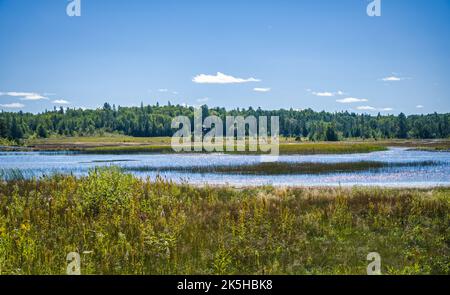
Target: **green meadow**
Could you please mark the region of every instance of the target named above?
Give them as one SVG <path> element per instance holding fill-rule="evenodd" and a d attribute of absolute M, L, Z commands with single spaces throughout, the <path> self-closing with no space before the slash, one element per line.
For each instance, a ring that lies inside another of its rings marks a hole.
<path fill-rule="evenodd" d="M 365 258 L 369 252 L 379 252 L 382 258 L 382 273 L 387 274 L 450 274 L 450 188 L 410 189 L 366 188 L 284 188 L 264 187 L 239 189 L 228 187 L 197 187 L 186 184 L 176 184 L 160 178 L 142 180 L 114 168 L 92 170 L 86 177 L 56 176 L 34 179 L 19 179 L 0 182 L 0 274 L 65 274 L 67 265 L 66 257 L 69 252 L 78 252 L 81 256 L 81 273 L 86 274 L 365 274 L 368 263 Z"/>

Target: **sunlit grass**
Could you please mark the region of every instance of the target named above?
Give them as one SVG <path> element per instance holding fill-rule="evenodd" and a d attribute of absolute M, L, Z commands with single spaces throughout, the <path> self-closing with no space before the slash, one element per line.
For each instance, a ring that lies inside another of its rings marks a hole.
<path fill-rule="evenodd" d="M 382 271 L 386 274 L 450 274 L 450 230 L 450 188 L 420 189 L 346 188 L 301 188 L 296 189 L 265 187 L 246 189 L 233 189 L 226 187 L 196 187 L 168 182 L 162 179 L 142 180 L 114 169 L 92 170 L 87 177 L 60 176 L 30 180 L 0 181 L 0 274 L 64 274 L 66 270 L 66 254 L 74 251 L 81 254 L 81 271 L 85 274 L 365 274 L 367 265 L 366 257 L 369 252 L 380 252 L 382 259 Z"/>
<path fill-rule="evenodd" d="M 90 153 L 172 153 L 170 137 L 134 137 L 116 134 L 106 134 L 102 136 L 82 136 L 72 137 L 56 136 L 44 139 L 32 138 L 24 141 L 24 145 L 35 150 L 69 150 L 80 151 Z M 403 139 L 373 140 L 349 139 L 339 142 L 318 142 L 304 141 L 298 142 L 294 138 L 280 137 L 280 154 L 339 154 L 366 153 L 385 150 L 389 147 L 395 146 L 400 147 L 407 147 L 415 149 L 431 151 L 446 151 L 450 150 L 450 139 L 428 140 L 407 140 Z M 12 145 L 10 143 L 4 145 Z"/>
<path fill-rule="evenodd" d="M 296 144 L 280 144 L 279 149 L 280 154 L 342 154 L 367 153 L 387 150 L 387 147 L 364 143 L 298 143 Z M 114 154 L 150 153 L 175 153 L 170 145 L 152 145 L 148 146 L 144 145 L 139 145 L 137 146 L 107 146 L 88 148 L 82 150 L 83 153 Z M 264 152 L 259 151 L 255 152 L 249 151 L 248 146 L 245 152 L 240 152 L 235 149 L 235 151 L 229 151 L 224 146 L 223 151 L 224 153 L 245 154 L 264 154 Z"/>

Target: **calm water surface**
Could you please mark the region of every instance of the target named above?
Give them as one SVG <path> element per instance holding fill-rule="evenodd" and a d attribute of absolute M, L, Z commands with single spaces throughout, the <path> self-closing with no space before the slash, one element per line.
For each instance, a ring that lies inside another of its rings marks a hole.
<path fill-rule="evenodd" d="M 392 148 L 387 151 L 364 154 L 340 155 L 292 155 L 280 156 L 279 162 L 307 162 L 330 163 L 365 161 L 378 161 L 390 163 L 408 163 L 428 161 L 434 161 L 440 164 L 431 166 L 415 167 L 395 167 L 379 170 L 360 172 L 305 175 L 252 175 L 167 172 L 133 172 L 136 176 L 155 178 L 158 174 L 166 178 L 179 182 L 186 181 L 193 184 L 228 184 L 236 186 L 268 185 L 283 186 L 336 186 L 340 185 L 345 186 L 359 185 L 364 186 L 415 187 L 450 186 L 450 152 L 436 152 L 412 151 L 402 148 Z M 92 168 L 99 166 L 139 167 L 143 166 L 156 167 L 182 167 L 220 165 L 234 165 L 255 164 L 260 162 L 261 156 L 212 154 L 152 154 L 102 155 L 35 152 L 0 152 L 0 170 L 18 169 L 27 177 L 47 175 L 55 173 L 64 173 L 78 175 L 85 175 Z"/>

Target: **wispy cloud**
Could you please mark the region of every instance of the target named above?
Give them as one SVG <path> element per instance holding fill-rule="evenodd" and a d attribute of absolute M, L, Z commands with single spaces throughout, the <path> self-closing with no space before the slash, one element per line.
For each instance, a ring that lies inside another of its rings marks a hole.
<path fill-rule="evenodd" d="M 32 92 L 0 92 L 0 96 L 7 96 L 14 97 L 18 97 L 22 100 L 37 100 L 48 99 L 48 98 L 40 94 Z"/>
<path fill-rule="evenodd" d="M 58 100 L 54 100 L 53 103 L 56 104 L 70 104 L 70 102 L 66 100 L 62 99 L 56 99 Z"/>
<path fill-rule="evenodd" d="M 367 111 L 374 111 L 377 109 L 371 106 L 359 106 L 355 108 L 358 110 Z"/>
<path fill-rule="evenodd" d="M 333 97 L 334 95 L 334 93 L 328 92 L 312 92 L 313 95 L 321 97 Z"/>
<path fill-rule="evenodd" d="M 216 75 L 211 75 L 201 74 L 196 76 L 191 80 L 195 83 L 204 84 L 234 84 L 241 83 L 256 82 L 260 82 L 261 80 L 253 78 L 248 78 L 246 79 L 234 77 L 233 76 L 224 74 L 218 71 Z"/>
<path fill-rule="evenodd" d="M 162 88 L 163 89 L 158 89 L 158 92 L 160 92 L 164 93 L 170 91 L 168 89 Z"/>
<path fill-rule="evenodd" d="M 406 77 L 401 77 L 397 75 L 393 74 L 393 75 L 382 78 L 379 80 L 386 82 L 396 82 L 411 79 Z"/>
<path fill-rule="evenodd" d="M 253 90 L 256 92 L 270 92 L 271 90 L 271 88 L 254 88 Z"/>
<path fill-rule="evenodd" d="M 347 104 L 352 103 L 363 102 L 367 102 L 368 100 L 369 99 L 362 98 L 346 97 L 348 98 L 340 99 L 336 100 L 337 102 Z"/>
<path fill-rule="evenodd" d="M 381 108 L 377 108 L 370 106 L 359 106 L 355 109 L 362 111 L 373 111 L 386 112 L 393 111 L 394 109 L 389 107 Z"/>
<path fill-rule="evenodd" d="M 200 103 L 204 103 L 210 100 L 209 99 L 208 97 L 203 97 L 205 98 L 200 98 L 196 100 L 196 101 Z"/>
<path fill-rule="evenodd" d="M 417 105 L 416 107 L 417 109 L 421 109 L 425 107 L 422 105 Z"/>
<path fill-rule="evenodd" d="M 12 103 L 8 104 L 0 104 L 0 107 L 5 108 L 21 108 L 25 107 L 25 105 L 20 103 Z"/>
<path fill-rule="evenodd" d="M 327 91 L 312 91 L 311 89 L 307 89 L 307 92 L 309 92 L 313 95 L 320 97 L 328 97 L 341 96 L 346 94 L 342 91 L 341 90 L 333 92 Z"/>

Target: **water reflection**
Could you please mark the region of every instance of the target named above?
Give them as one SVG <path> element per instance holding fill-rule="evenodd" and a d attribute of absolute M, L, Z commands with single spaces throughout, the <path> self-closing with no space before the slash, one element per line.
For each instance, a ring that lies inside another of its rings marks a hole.
<path fill-rule="evenodd" d="M 280 156 L 280 162 L 302 163 L 306 162 L 323 163 L 332 163 L 366 161 L 374 161 L 390 163 L 409 163 L 429 161 L 439 162 L 439 165 L 406 167 L 392 167 L 374 171 L 305 175 L 247 175 L 231 174 L 187 173 L 171 171 L 161 173 L 153 171 L 149 172 L 132 172 L 138 176 L 155 178 L 158 174 L 177 182 L 186 181 L 195 184 L 229 184 L 235 186 L 260 185 L 291 186 L 337 186 L 368 185 L 397 187 L 408 186 L 413 187 L 450 186 L 450 152 L 440 152 L 413 151 L 402 148 L 393 148 L 387 151 L 377 152 L 366 154 L 338 155 L 292 155 Z M 0 168 L 4 171 L 12 169 L 19 169 L 26 177 L 47 175 L 55 173 L 71 173 L 77 175 L 85 175 L 89 169 L 100 166 L 141 167 L 177 167 L 239 165 L 255 164 L 260 162 L 260 156 L 212 154 L 176 154 L 98 155 L 69 153 L 25 152 L 1 152 L 0 157 Z"/>

